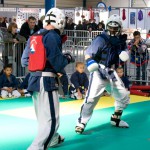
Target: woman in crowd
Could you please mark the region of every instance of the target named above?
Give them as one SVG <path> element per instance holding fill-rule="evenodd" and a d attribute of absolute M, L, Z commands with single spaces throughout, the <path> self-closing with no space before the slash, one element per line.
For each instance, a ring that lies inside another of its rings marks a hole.
<path fill-rule="evenodd" d="M 4 36 L 2 37 L 4 37 L 3 41 L 5 42 L 5 46 L 2 54 L 3 57 L 3 61 L 5 65 L 8 64 L 12 64 L 13 54 L 15 54 L 15 52 L 12 51 L 15 50 L 21 50 L 22 48 L 22 44 L 17 45 L 17 49 L 15 48 L 14 47 L 15 44 L 22 43 L 26 41 L 26 39 L 22 36 L 17 33 L 17 24 L 13 22 L 14 23 L 10 23 L 6 32 L 4 32 Z M 19 53 L 17 54 L 16 52 L 17 55 L 20 54 L 20 58 L 21 58 L 21 53 Z M 17 56 L 18 57 L 19 59 L 19 56 Z"/>

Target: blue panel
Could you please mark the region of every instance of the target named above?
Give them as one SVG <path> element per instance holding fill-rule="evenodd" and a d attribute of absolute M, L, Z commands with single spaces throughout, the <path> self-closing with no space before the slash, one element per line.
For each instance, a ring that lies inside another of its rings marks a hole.
<path fill-rule="evenodd" d="M 45 0 L 45 11 L 46 9 L 45 13 L 47 13 L 48 10 L 54 7 L 55 7 L 55 0 Z"/>

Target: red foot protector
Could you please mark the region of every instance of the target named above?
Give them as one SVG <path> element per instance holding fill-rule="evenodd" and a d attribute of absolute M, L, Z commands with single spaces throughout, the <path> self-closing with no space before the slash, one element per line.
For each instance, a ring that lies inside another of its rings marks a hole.
<path fill-rule="evenodd" d="M 132 90 L 150 90 L 150 86 L 138 85 L 140 86 L 136 85 L 134 85 L 129 88 Z"/>
<path fill-rule="evenodd" d="M 150 93 L 143 92 L 140 90 L 130 90 L 130 94 L 135 95 L 144 96 L 149 97 L 150 95 Z"/>

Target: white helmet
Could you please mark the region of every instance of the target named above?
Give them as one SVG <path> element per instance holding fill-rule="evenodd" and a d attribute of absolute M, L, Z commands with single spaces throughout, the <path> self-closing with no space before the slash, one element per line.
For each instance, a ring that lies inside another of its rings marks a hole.
<path fill-rule="evenodd" d="M 55 27 L 55 28 L 60 30 L 61 31 L 64 29 L 65 25 L 65 15 L 64 14 L 60 9 L 56 8 L 53 8 L 49 10 L 46 15 L 44 20 L 43 21 L 43 26 L 48 26 L 46 25 L 50 24 Z"/>
<path fill-rule="evenodd" d="M 110 28 L 112 28 L 110 29 L 114 28 L 116 33 L 113 35 L 119 35 L 121 33 L 122 27 L 122 22 L 120 16 L 116 14 L 114 14 L 110 16 L 107 21 L 107 23 L 106 28 L 109 32 Z"/>

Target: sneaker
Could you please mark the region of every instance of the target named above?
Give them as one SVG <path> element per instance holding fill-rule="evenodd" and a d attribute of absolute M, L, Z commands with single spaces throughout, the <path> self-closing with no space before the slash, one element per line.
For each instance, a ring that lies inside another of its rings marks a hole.
<path fill-rule="evenodd" d="M 56 134 L 53 138 L 51 142 L 48 144 L 47 148 L 54 147 L 58 146 L 64 142 L 65 138 L 62 136 L 60 136 L 57 132 Z"/>

